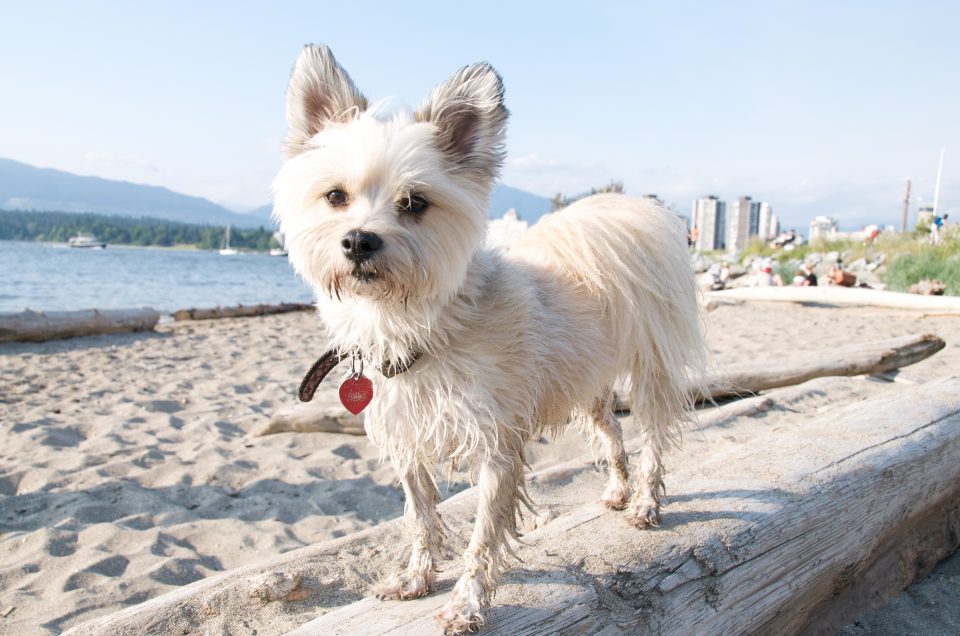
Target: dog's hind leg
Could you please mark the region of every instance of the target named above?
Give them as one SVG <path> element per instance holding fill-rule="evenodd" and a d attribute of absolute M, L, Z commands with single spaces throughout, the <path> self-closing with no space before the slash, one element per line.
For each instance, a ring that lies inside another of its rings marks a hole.
<path fill-rule="evenodd" d="M 665 492 L 662 454 L 676 438 L 678 430 L 675 421 L 683 412 L 683 395 L 673 388 L 662 366 L 661 357 L 655 356 L 651 362 L 654 366 L 650 368 L 641 385 L 633 387 L 632 410 L 633 416 L 640 425 L 640 438 L 639 465 L 636 471 L 635 492 L 627 510 L 627 519 L 638 528 L 657 527 L 660 521 L 660 501 Z M 632 381 L 636 383 L 638 374 L 636 372 Z"/>
<path fill-rule="evenodd" d="M 439 551 L 443 538 L 443 526 L 437 508 L 439 497 L 433 477 L 424 465 L 418 463 L 405 472 L 402 481 L 405 496 L 404 521 L 413 539 L 412 552 L 406 569 L 382 580 L 374 586 L 373 593 L 381 599 L 411 599 L 423 596 L 432 591 L 439 557 Z"/>
<path fill-rule="evenodd" d="M 522 454 L 518 452 L 509 457 L 501 456 L 498 461 L 485 464 L 481 469 L 478 482 L 479 498 L 477 515 L 471 540 L 464 557 L 464 571 L 455 586 L 450 601 L 436 613 L 436 617 L 447 635 L 470 633 L 479 630 L 485 623 L 489 605 L 506 552 L 512 553 L 507 542 L 510 536 L 517 537 L 516 523 L 518 504 L 527 499 L 522 490 L 523 466 Z"/>
<path fill-rule="evenodd" d="M 636 473 L 636 492 L 630 502 L 626 518 L 638 528 L 657 527 L 660 521 L 660 500 L 665 491 L 663 476 L 662 453 L 664 449 L 663 434 L 657 430 L 658 423 L 644 420 L 641 427 L 641 443 L 639 467 Z"/>
<path fill-rule="evenodd" d="M 609 390 L 604 396 L 595 400 L 588 414 L 587 420 L 590 434 L 594 440 L 599 441 L 609 472 L 608 484 L 601 498 L 601 503 L 614 510 L 623 510 L 627 505 L 631 492 L 629 484 L 628 466 L 623 441 L 621 425 L 612 411 L 611 396 Z"/>

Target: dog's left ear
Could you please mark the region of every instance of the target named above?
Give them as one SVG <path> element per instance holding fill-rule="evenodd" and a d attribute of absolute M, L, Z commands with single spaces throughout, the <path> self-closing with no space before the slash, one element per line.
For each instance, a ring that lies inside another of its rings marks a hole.
<path fill-rule="evenodd" d="M 453 163 L 469 175 L 490 185 L 494 182 L 504 161 L 506 124 L 509 113 L 504 104 L 504 90 L 501 78 L 489 64 L 481 63 L 463 68 L 442 84 L 435 88 L 431 96 L 421 104 L 416 113 L 417 121 L 433 123 L 437 128 L 436 141 L 439 147 Z"/>

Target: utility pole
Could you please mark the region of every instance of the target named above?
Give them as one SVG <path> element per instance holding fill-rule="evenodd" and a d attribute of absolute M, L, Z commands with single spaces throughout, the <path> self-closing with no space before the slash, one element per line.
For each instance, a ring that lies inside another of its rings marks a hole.
<path fill-rule="evenodd" d="M 906 194 L 905 196 L 902 217 L 901 234 L 906 234 L 907 230 L 908 214 L 910 196 L 911 186 L 911 182 L 910 178 L 907 178 L 906 187 Z"/>

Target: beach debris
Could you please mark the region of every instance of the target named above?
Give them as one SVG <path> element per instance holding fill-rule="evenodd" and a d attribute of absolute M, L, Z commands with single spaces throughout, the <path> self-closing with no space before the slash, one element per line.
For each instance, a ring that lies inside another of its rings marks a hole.
<path fill-rule="evenodd" d="M 942 296 L 945 291 L 945 284 L 938 280 L 924 279 L 915 284 L 911 285 L 908 289 L 908 293 L 913 294 L 929 296 Z"/>
<path fill-rule="evenodd" d="M 15 606 L 7 606 L 0 609 L 0 617 L 6 618 L 8 616 L 15 610 Z"/>
<path fill-rule="evenodd" d="M 768 389 L 796 385 L 817 377 L 867 375 L 891 371 L 923 360 L 945 348 L 945 342 L 935 334 L 906 336 L 877 342 L 861 343 L 828 351 L 818 351 L 805 355 L 799 354 L 788 361 L 768 361 L 762 364 L 749 364 L 733 365 L 709 383 L 703 394 L 698 395 L 698 401 L 750 395 Z"/>
<path fill-rule="evenodd" d="M 153 330 L 160 318 L 159 312 L 149 308 L 134 309 L 61 311 L 39 312 L 28 310 L 20 312 L 0 313 L 0 342 L 18 341 L 25 342 L 34 342 L 83 336 L 116 333 L 149 331 Z"/>
<path fill-rule="evenodd" d="M 310 592 L 302 587 L 302 577 L 301 573 L 279 572 L 271 572 L 250 578 L 250 596 L 267 602 L 282 601 L 294 602 L 304 600 L 310 596 Z"/>
<path fill-rule="evenodd" d="M 274 414 L 266 426 L 253 435 L 260 436 L 286 432 L 313 432 L 336 433 L 365 436 L 362 417 L 346 412 L 335 396 L 321 392 L 314 401 L 306 403 L 297 403 Z"/>
<path fill-rule="evenodd" d="M 177 310 L 172 314 L 174 321 L 199 320 L 244 317 L 251 317 L 285 313 L 314 310 L 314 306 L 309 304 L 295 303 L 276 304 L 238 305 L 234 307 L 218 307 L 203 309 L 193 308 Z"/>
<path fill-rule="evenodd" d="M 708 380 L 704 389 L 695 391 L 697 402 L 749 396 L 770 389 L 796 385 L 818 377 L 869 375 L 885 373 L 926 359 L 944 348 L 946 343 L 935 334 L 905 336 L 887 340 L 857 344 L 825 351 L 813 351 L 806 354 L 798 354 L 789 360 L 774 360 L 729 366 Z M 625 383 L 621 381 L 613 386 L 615 411 L 630 411 L 629 392 Z"/>

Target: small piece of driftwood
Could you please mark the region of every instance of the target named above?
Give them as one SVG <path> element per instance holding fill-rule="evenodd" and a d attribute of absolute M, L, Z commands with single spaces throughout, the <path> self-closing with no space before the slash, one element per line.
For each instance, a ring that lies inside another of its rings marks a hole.
<path fill-rule="evenodd" d="M 309 311 L 314 309 L 313 305 L 298 303 L 283 303 L 277 304 L 238 305 L 234 307 L 219 307 L 202 309 L 194 308 L 177 310 L 172 314 L 175 321 L 216 319 L 260 316 L 301 311 Z"/>
<path fill-rule="evenodd" d="M 284 409 L 273 415 L 267 425 L 254 434 L 260 436 L 284 432 L 295 432 L 308 433 L 315 432 L 348 434 L 361 436 L 365 435 L 362 416 L 353 415 L 337 400 L 330 399 L 323 391 L 313 401 L 306 403 L 299 403 Z"/>
<path fill-rule="evenodd" d="M 0 342 L 22 341 L 32 342 L 111 333 L 150 331 L 155 327 L 160 317 L 159 312 L 149 308 L 136 309 L 59 311 L 39 312 L 28 310 L 12 313 L 0 313 Z"/>

